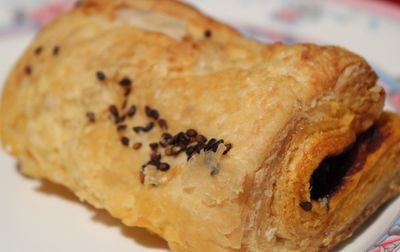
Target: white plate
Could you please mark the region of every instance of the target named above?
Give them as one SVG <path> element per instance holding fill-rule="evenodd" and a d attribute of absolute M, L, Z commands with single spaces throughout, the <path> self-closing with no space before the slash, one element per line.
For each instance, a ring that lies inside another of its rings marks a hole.
<path fill-rule="evenodd" d="M 169 251 L 164 241 L 142 229 L 125 227 L 117 220 L 112 218 L 104 211 L 95 209 L 79 202 L 73 194 L 60 186 L 27 178 L 18 173 L 13 159 L 0 150 L 0 251 L 14 252 L 29 251 L 35 252 L 106 251 L 130 252 L 135 251 Z M 350 8 L 342 3 L 330 1 L 250 0 L 190 0 L 195 4 L 212 15 L 236 26 L 249 35 L 268 41 L 279 39 L 291 41 L 316 41 L 320 43 L 332 43 L 344 46 L 365 56 L 379 71 L 389 93 L 400 89 L 390 76 L 382 73 L 382 69 L 392 76 L 400 76 L 400 52 L 397 47 L 400 43 L 400 23 L 396 16 L 396 12 L 385 15 L 361 8 L 355 1 L 348 1 L 355 5 Z M 381 241 L 388 238 L 387 230 L 396 223 L 400 225 L 399 213 L 400 205 L 400 197 L 384 206 L 357 231 L 353 238 L 340 245 L 336 250 L 345 252 L 366 251 Z M 7 73 L 34 35 L 28 30 L 34 26 L 29 23 L 9 29 L 11 25 L 0 19 L 0 83 L 3 83 Z M 399 238 L 392 241 L 391 250 L 376 250 L 379 251 L 400 251 L 400 233 Z M 22 2 L 21 11 L 32 7 Z M 395 103 L 388 103 L 389 108 L 395 109 Z"/>

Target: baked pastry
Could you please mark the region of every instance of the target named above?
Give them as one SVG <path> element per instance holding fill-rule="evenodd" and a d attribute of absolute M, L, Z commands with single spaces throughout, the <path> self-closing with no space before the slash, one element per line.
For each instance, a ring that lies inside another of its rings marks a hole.
<path fill-rule="evenodd" d="M 281 44 L 265 45 L 242 36 L 236 31 L 205 16 L 189 6 L 172 0 L 89 0 L 81 2 L 74 9 L 40 32 L 12 71 L 6 83 L 1 105 L 1 145 L 21 162 L 21 171 L 29 176 L 46 179 L 68 187 L 83 201 L 104 209 L 127 225 L 144 227 L 166 239 L 173 251 L 325 251 L 350 235 L 382 203 L 400 191 L 400 116 L 382 112 L 385 91 L 376 83 L 376 75 L 364 59 L 342 48 L 304 44 L 288 46 Z"/>

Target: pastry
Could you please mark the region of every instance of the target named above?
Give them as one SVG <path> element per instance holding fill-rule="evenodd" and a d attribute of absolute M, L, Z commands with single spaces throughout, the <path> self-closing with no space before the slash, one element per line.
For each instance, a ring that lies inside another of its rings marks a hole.
<path fill-rule="evenodd" d="M 166 239 L 172 251 L 326 251 L 352 234 L 357 227 L 384 202 L 398 193 L 400 188 L 400 119 L 398 115 L 383 111 L 384 91 L 377 83 L 377 76 L 363 58 L 344 49 L 332 46 L 265 44 L 246 38 L 233 29 L 206 16 L 188 5 L 172 0 L 86 0 L 78 3 L 76 7 L 40 32 L 20 59 L 7 79 L 1 102 L 0 127 L 2 147 L 20 161 L 22 173 L 66 186 L 82 200 L 107 211 L 127 225 L 143 227 Z"/>

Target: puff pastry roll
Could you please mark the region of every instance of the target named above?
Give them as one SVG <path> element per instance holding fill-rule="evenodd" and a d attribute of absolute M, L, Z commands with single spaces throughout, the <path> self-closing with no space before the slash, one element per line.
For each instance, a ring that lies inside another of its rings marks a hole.
<path fill-rule="evenodd" d="M 80 2 L 75 8 L 40 32 L 18 62 L 7 80 L 1 103 L 1 145 L 21 162 L 21 171 L 29 176 L 46 179 L 68 187 L 83 201 L 104 209 L 127 225 L 143 227 L 166 239 L 172 251 L 326 251 L 351 234 L 382 203 L 399 192 L 400 174 L 400 120 L 398 115 L 382 112 L 385 91 L 377 84 L 377 76 L 364 59 L 348 51 L 337 47 L 303 44 L 288 46 L 281 44 L 266 45 L 244 37 L 231 28 L 215 21 L 187 5 L 171 0 L 90 0 Z"/>

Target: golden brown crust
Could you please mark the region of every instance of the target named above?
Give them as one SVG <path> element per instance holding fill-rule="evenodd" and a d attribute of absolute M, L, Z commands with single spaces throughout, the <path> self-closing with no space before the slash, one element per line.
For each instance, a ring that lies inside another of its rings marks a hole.
<path fill-rule="evenodd" d="M 276 241 L 271 247 L 267 247 L 266 251 L 285 251 L 291 246 L 294 251 L 312 251 L 325 250 L 345 238 L 351 235 L 356 227 L 387 199 L 399 192 L 399 167 L 398 163 L 400 150 L 399 140 L 400 136 L 398 130 L 400 121 L 397 115 L 385 113 L 370 130 L 358 137 L 358 141 L 349 150 L 348 145 L 354 141 L 354 136 L 350 136 L 348 132 L 337 130 L 327 130 L 320 126 L 315 125 L 304 132 L 297 132 L 286 150 L 285 160 L 279 161 L 286 170 L 274 171 L 282 175 L 272 175 L 277 177 L 273 182 L 272 188 L 268 188 L 270 179 L 262 181 L 265 191 L 271 190 L 271 202 L 262 202 L 263 212 L 259 213 L 255 222 L 261 223 L 257 232 L 264 235 L 251 239 L 256 242 L 255 247 L 260 250 L 264 249 L 272 241 Z M 317 200 L 310 199 L 310 177 L 325 157 L 341 155 L 345 149 L 347 153 L 353 152 L 350 158 L 351 163 L 344 162 L 350 165 L 339 188 L 328 197 Z M 300 207 L 303 202 L 311 203 L 311 209 L 306 211 Z M 264 197 L 268 197 L 268 193 L 264 192 Z M 318 130 L 312 133 L 308 130 Z"/>
<path fill-rule="evenodd" d="M 383 89 L 376 85 L 376 75 L 364 59 L 338 47 L 321 47 L 309 44 L 287 46 L 280 44 L 266 45 L 247 39 L 234 30 L 207 17 L 191 7 L 171 0 L 90 0 L 84 2 L 42 31 L 19 61 L 7 80 L 1 105 L 0 131 L 2 146 L 22 161 L 22 171 L 30 176 L 45 178 L 68 187 L 82 199 L 100 208 L 104 208 L 128 225 L 145 227 L 166 239 L 174 251 L 314 251 L 329 248 L 352 233 L 355 227 L 388 197 L 398 192 L 399 162 L 399 117 L 394 115 L 384 114 L 383 132 L 390 132 L 374 150 L 365 155 L 363 168 L 351 175 L 351 180 L 329 199 L 329 212 L 319 202 L 312 202 L 312 211 L 304 211 L 298 204 L 310 201 L 310 177 L 321 161 L 329 155 L 339 154 L 380 117 L 384 100 Z M 163 161 L 171 166 L 167 173 L 151 168 L 142 169 L 152 152 L 148 144 L 159 141 L 166 127 L 173 134 L 193 128 L 210 138 L 223 139 L 234 146 L 226 156 L 221 153 L 227 148 L 222 143 L 215 153 L 201 151 L 188 162 L 185 154 L 166 156 L 164 148 L 158 146 Z M 115 114 L 128 114 L 132 105 L 136 105 L 136 115 L 127 117 L 116 125 Z M 150 121 L 156 125 L 146 133 L 133 131 L 132 127 L 147 126 Z M 156 109 L 166 122 L 160 124 L 155 115 L 145 111 L 146 106 Z M 345 209 L 345 204 L 357 204 L 357 209 Z"/>

